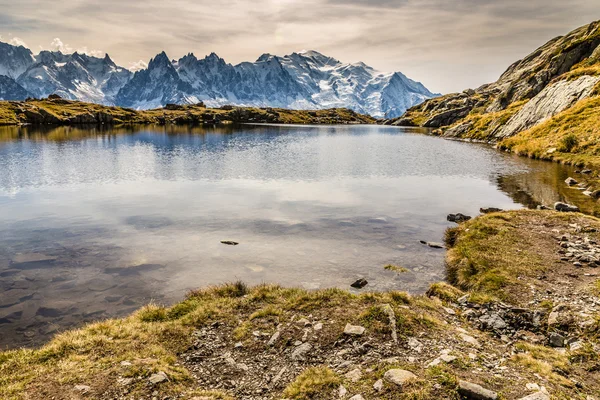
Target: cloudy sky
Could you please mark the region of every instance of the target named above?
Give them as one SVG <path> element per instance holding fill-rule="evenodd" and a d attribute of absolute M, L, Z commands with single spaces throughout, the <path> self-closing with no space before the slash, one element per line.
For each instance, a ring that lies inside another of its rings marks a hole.
<path fill-rule="evenodd" d="M 192 51 L 199 57 L 214 51 L 229 62 L 253 61 L 263 53 L 282 55 L 305 49 L 313 49 L 347 62 L 362 61 L 382 71 L 401 71 L 424 84 L 432 90 L 444 93 L 461 90 L 495 80 L 509 64 L 524 56 L 546 41 L 600 17 L 599 0 L 289 0 L 63 0 L 59 1 L 25 0 L 0 0 L 0 33 L 2 41 L 25 44 L 36 53 L 41 49 L 79 50 L 94 54 L 109 53 L 118 64 L 127 67 L 136 66 L 163 50 L 173 59 Z"/>

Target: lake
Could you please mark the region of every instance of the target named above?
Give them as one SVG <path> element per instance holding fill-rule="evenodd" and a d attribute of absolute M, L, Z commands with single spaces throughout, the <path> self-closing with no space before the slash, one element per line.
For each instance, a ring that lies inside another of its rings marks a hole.
<path fill-rule="evenodd" d="M 182 299 L 186 291 L 208 285 L 241 280 L 253 285 L 265 282 L 311 289 L 330 287 L 346 288 L 359 277 L 370 281 L 365 290 L 400 290 L 422 294 L 430 283 L 444 279 L 444 250 L 423 246 L 420 240 L 442 242 L 449 212 L 477 215 L 480 207 L 519 208 L 562 200 L 578 203 L 583 197 L 578 191 L 566 188 L 563 182 L 573 171 L 569 167 L 518 158 L 481 145 L 443 140 L 414 129 L 374 126 L 246 126 L 218 128 L 162 127 L 88 128 L 0 128 L 0 347 L 39 345 L 56 332 L 94 320 L 124 315 L 149 302 L 169 304 Z M 401 265 L 410 271 L 401 274 L 383 269 L 386 264 Z M 222 245 L 223 240 L 239 242 L 237 246 Z"/>

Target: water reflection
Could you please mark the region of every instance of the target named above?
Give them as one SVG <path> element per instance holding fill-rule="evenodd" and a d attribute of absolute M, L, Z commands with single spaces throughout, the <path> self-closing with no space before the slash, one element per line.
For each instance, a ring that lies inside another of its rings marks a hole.
<path fill-rule="evenodd" d="M 131 126 L 116 128 L 0 128 L 0 346 L 39 344 L 55 331 L 96 319 L 123 315 L 151 300 L 167 303 L 180 299 L 187 289 L 238 279 L 252 283 L 271 282 L 313 288 L 347 286 L 358 277 L 366 277 L 371 290 L 393 289 L 421 293 L 432 282 L 443 278 L 443 252 L 420 245 L 419 240 L 440 241 L 448 224 L 445 220 L 447 213 L 460 212 L 475 215 L 480 207 L 514 208 L 571 197 L 560 184 L 569 171 L 561 166 L 515 158 L 482 146 L 446 141 L 397 128 L 372 126 L 336 127 L 256 126 L 216 128 Z M 410 272 L 401 275 L 382 268 L 388 262 L 405 266 Z M 239 241 L 241 245 L 233 247 L 220 244 L 223 239 Z"/>

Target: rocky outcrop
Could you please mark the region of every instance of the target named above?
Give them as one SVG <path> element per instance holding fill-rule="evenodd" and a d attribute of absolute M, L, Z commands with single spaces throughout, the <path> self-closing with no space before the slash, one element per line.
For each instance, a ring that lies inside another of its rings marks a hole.
<path fill-rule="evenodd" d="M 560 81 L 547 87 L 543 90 L 523 107 L 520 111 L 509 120 L 496 135 L 497 138 L 506 138 L 528 129 L 561 112 L 570 107 L 580 100 L 589 97 L 593 90 L 596 84 L 600 83 L 600 77 L 596 76 L 583 76 L 575 80 L 570 81 L 566 80 Z"/>
<path fill-rule="evenodd" d="M 572 106 L 578 101 L 591 95 L 600 79 L 593 72 L 600 60 L 600 20 L 577 29 L 564 36 L 553 39 L 524 58 L 511 65 L 496 82 L 484 85 L 474 90 L 469 90 L 432 99 L 410 109 L 401 117 L 383 122 L 388 125 L 411 126 L 420 126 L 432 128 L 441 128 L 443 136 L 461 138 L 466 137 L 490 140 L 499 140 L 516 134 Z"/>

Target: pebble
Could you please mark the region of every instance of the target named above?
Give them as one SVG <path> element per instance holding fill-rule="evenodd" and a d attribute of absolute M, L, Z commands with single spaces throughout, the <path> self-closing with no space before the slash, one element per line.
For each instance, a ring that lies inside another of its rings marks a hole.
<path fill-rule="evenodd" d="M 540 391 L 538 392 L 537 392 L 521 398 L 520 400 L 550 400 L 550 397 L 545 393 Z"/>
<path fill-rule="evenodd" d="M 382 390 L 383 388 L 383 381 L 382 379 L 378 379 L 373 386 L 373 389 L 378 392 Z"/>

